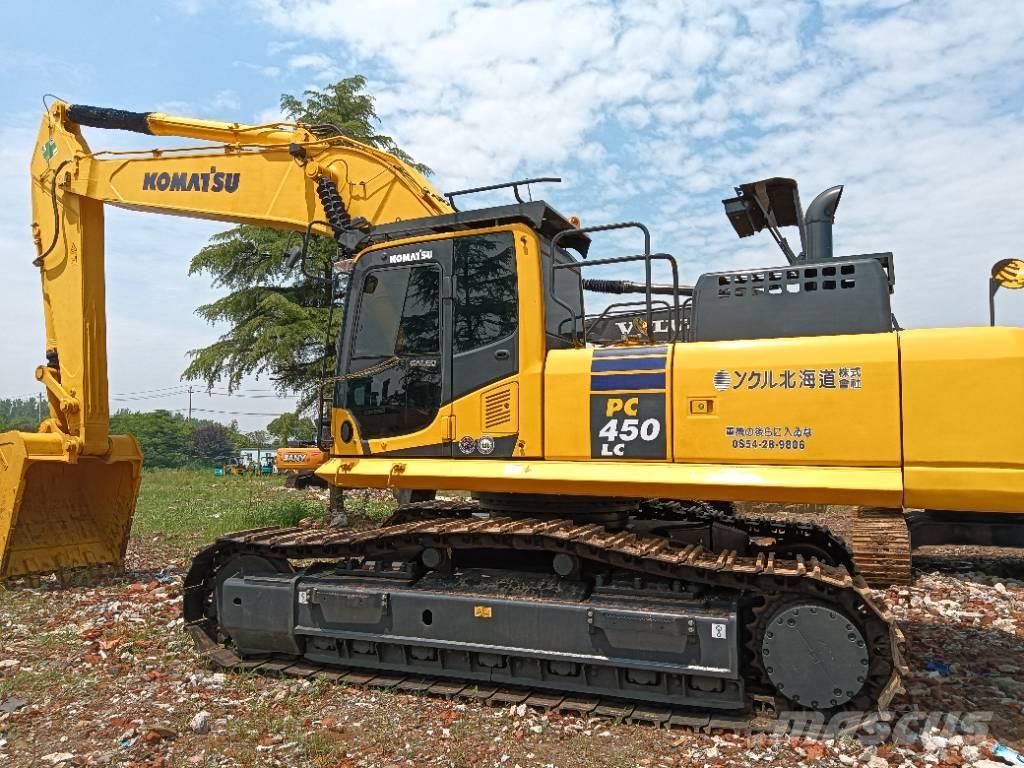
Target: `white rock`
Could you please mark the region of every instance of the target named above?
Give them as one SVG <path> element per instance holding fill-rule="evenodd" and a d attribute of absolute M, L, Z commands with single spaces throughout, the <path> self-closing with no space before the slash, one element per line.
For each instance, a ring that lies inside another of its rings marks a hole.
<path fill-rule="evenodd" d="M 927 735 L 922 737 L 923 746 L 930 751 L 938 751 L 946 749 L 948 745 L 948 739 L 938 735 Z"/>
<path fill-rule="evenodd" d="M 882 757 L 875 755 L 870 758 L 867 763 L 868 768 L 889 768 L 889 764 L 888 760 Z"/>
<path fill-rule="evenodd" d="M 72 760 L 75 756 L 71 753 L 65 752 L 55 752 L 46 755 L 41 758 L 44 762 L 50 763 L 52 765 L 58 765 Z"/>
<path fill-rule="evenodd" d="M 1004 583 L 1000 582 L 996 582 L 994 586 L 995 590 L 1001 595 L 1007 595 L 1007 588 Z"/>
<path fill-rule="evenodd" d="M 0 660 L 0 672 L 2 672 L 13 669 L 19 665 L 21 661 L 14 659 L 7 659 L 3 660 Z"/>
<path fill-rule="evenodd" d="M 192 731 L 197 734 L 207 734 L 210 729 L 210 724 L 211 714 L 205 710 L 197 713 L 191 720 L 189 725 Z"/>

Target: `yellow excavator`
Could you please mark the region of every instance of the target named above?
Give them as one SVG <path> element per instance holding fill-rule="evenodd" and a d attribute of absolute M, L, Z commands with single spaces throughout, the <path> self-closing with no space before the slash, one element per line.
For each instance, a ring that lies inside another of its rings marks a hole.
<path fill-rule="evenodd" d="M 217 665 L 374 680 L 409 690 L 534 690 L 551 702 L 593 710 L 593 699 L 627 702 L 630 711 L 663 707 L 744 712 L 761 702 L 826 711 L 886 706 L 899 689 L 902 666 L 897 628 L 864 579 L 908 580 L 911 530 L 930 543 L 944 537 L 1012 542 L 1024 504 L 1024 411 L 1007 405 L 1024 384 L 1024 330 L 1005 328 L 900 330 L 891 313 L 894 259 L 889 253 L 835 256 L 831 229 L 843 187 L 827 189 L 803 209 L 795 182 L 780 177 L 742 185 L 724 202 L 727 216 L 741 238 L 767 229 L 786 256 L 783 266 L 703 274 L 693 286 L 680 285 L 675 257 L 652 251 L 647 227 L 635 222 L 583 228 L 541 201 L 523 201 L 522 188 L 536 179 L 441 194 L 397 158 L 336 135 L 331 126 L 234 124 L 57 103 L 43 120 L 32 162 L 33 226 L 47 318 L 46 362 L 36 372 L 49 397 L 50 415 L 37 433 L 0 435 L 0 576 L 122 561 L 139 483 L 141 453 L 132 437 L 108 435 L 102 206 L 280 227 L 303 233 L 303 247 L 288 257 L 304 270 L 309 237 L 328 234 L 339 244 L 334 273 L 346 302 L 319 476 L 335 487 L 393 488 L 416 495 L 378 530 L 262 529 L 225 536 L 196 555 L 185 583 L 184 618 L 198 649 Z M 817 524 L 739 517 L 735 501 L 858 505 L 852 548 Z M 206 143 L 172 150 L 92 152 L 81 135 L 82 126 L 189 137 Z M 633 254 L 588 259 L 592 235 L 624 229 L 635 231 L 641 244 Z M 515 203 L 460 210 L 455 198 L 498 189 L 511 190 Z M 583 276 L 593 266 L 641 270 L 642 282 Z M 588 315 L 584 296 L 590 291 L 627 297 Z M 431 500 L 439 488 L 473 491 L 473 499 Z M 800 232 L 798 254 L 780 233 L 788 225 Z M 621 335 L 600 333 L 622 316 Z M 672 278 L 655 284 L 656 267 Z"/>

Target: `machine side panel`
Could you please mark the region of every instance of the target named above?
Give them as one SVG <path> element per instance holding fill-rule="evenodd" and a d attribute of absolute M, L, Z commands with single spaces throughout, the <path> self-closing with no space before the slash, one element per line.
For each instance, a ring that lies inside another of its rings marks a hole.
<path fill-rule="evenodd" d="M 584 461 L 670 461 L 672 441 L 671 375 L 673 347 L 669 345 L 550 351 L 547 358 L 544 405 L 545 458 Z"/>
<path fill-rule="evenodd" d="M 824 466 L 831 467 L 900 467 L 900 401 L 897 336 L 891 333 L 846 336 L 676 344 L 673 371 L 675 461 L 699 464 Z"/>
<path fill-rule="evenodd" d="M 1019 403 L 1024 387 L 1024 329 L 1002 328 L 961 328 L 906 331 L 899 334 L 902 365 L 906 506 L 918 508 L 1023 513 L 1024 509 L 1024 410 Z"/>

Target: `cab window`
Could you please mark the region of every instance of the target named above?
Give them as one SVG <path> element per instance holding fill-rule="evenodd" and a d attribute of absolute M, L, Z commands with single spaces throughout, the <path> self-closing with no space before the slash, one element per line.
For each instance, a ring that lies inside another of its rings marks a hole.
<path fill-rule="evenodd" d="M 416 431 L 430 424 L 436 416 L 441 402 L 441 338 L 440 305 L 441 272 L 436 265 L 414 265 L 373 270 L 364 277 L 361 288 L 351 356 L 345 381 L 347 407 L 359 423 L 361 436 L 366 439 L 382 438 Z"/>
<path fill-rule="evenodd" d="M 453 245 L 454 307 L 453 354 L 458 354 L 489 345 L 512 334 L 517 328 L 517 300 L 514 241 L 511 233 L 505 232 L 492 235 L 455 238 Z"/>

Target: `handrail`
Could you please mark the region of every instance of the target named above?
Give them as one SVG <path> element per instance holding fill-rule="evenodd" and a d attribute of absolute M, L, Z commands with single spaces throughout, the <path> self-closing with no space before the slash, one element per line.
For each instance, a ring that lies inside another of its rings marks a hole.
<path fill-rule="evenodd" d="M 551 298 L 568 312 L 573 322 L 573 344 L 578 345 L 576 326 L 576 314 L 574 309 L 559 298 L 554 288 L 558 269 L 575 269 L 579 278 L 579 270 L 585 266 L 595 266 L 622 263 L 634 261 L 645 261 L 645 315 L 648 341 L 654 344 L 651 278 L 652 274 L 652 262 L 656 260 L 669 261 L 672 273 L 672 289 L 673 302 L 677 323 L 672 338 L 673 343 L 678 341 L 680 329 L 679 274 L 677 260 L 670 254 L 664 253 L 650 254 L 650 234 L 645 226 L 636 222 L 619 223 L 558 232 L 551 240 Z M 644 234 L 645 250 L 643 254 L 560 264 L 555 263 L 555 255 L 558 241 L 564 236 L 599 231 L 606 231 L 624 228 L 639 228 Z M 583 343 L 585 346 L 587 330 L 581 315 Z M 580 276 L 580 305 L 583 306 L 583 281 Z"/>

